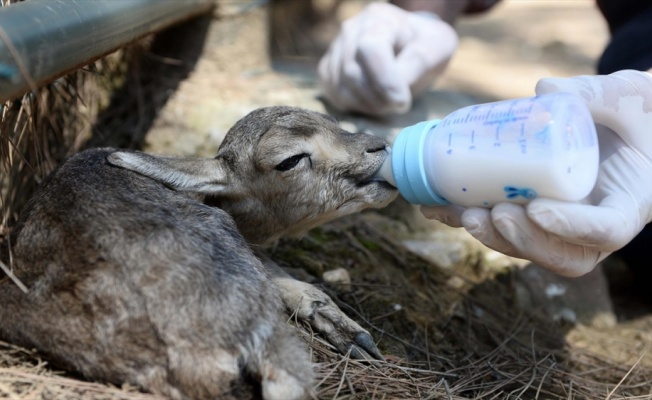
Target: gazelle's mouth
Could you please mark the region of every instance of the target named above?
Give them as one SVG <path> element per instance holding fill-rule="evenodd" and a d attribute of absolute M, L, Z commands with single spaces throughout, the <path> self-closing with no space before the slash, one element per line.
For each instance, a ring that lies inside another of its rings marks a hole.
<path fill-rule="evenodd" d="M 355 184 L 356 187 L 364 187 L 373 184 L 377 184 L 385 189 L 396 190 L 396 186 L 393 177 L 391 162 L 391 148 L 384 146 L 382 150 L 384 150 L 384 156 L 379 166 L 372 172 L 365 176 L 360 177 Z"/>
<path fill-rule="evenodd" d="M 366 187 L 370 185 L 375 184 L 379 186 L 388 190 L 397 190 L 397 188 L 390 184 L 388 181 L 374 178 L 375 179 L 371 179 L 358 183 L 356 186 L 359 188 Z"/>
<path fill-rule="evenodd" d="M 386 149 L 387 155 L 382 163 L 378 168 L 369 178 L 365 179 L 365 182 L 374 182 L 383 183 L 395 189 L 396 185 L 393 174 L 391 162 L 391 150 L 388 146 Z"/>
<path fill-rule="evenodd" d="M 390 180 L 390 178 L 393 182 L 393 177 L 390 176 L 388 180 L 385 176 L 388 172 L 386 170 L 384 172 L 384 166 L 388 163 L 385 163 L 378 168 L 375 172 L 368 176 L 364 178 L 358 183 L 355 185 L 358 187 L 364 187 L 372 184 L 376 184 L 386 189 L 393 190 L 397 190 Z M 391 170 L 389 172 L 391 175 Z"/>

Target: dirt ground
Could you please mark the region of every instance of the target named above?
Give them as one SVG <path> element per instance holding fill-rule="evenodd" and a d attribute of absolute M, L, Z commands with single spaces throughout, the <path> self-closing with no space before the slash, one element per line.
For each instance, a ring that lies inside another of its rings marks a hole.
<path fill-rule="evenodd" d="M 469 93 L 476 96 L 500 99 L 533 95 L 534 85 L 538 79 L 548 76 L 568 76 L 594 73 L 597 60 L 608 41 L 608 29 L 593 0 L 535 0 L 529 1 L 505 0 L 488 13 L 467 18 L 459 23 L 458 28 L 461 38 L 459 50 L 441 80 L 440 89 Z"/>
<path fill-rule="evenodd" d="M 414 207 L 400 201 L 382 212 L 367 212 L 315 229 L 303 240 L 284 240 L 266 250 L 270 256 L 301 278 L 316 283 L 329 292 L 341 308 L 373 334 L 387 361 L 377 365 L 351 360 L 337 353 L 304 325 L 296 328 L 310 345 L 319 373 L 314 396 L 321 399 L 595 399 L 652 398 L 652 357 L 648 354 L 652 335 L 652 307 L 616 259 L 607 266 L 616 324 L 603 326 L 555 320 L 542 309 L 523 309 L 518 306 L 518 270 L 524 262 L 494 254 L 464 233 L 422 219 Z M 314 72 L 316 57 L 337 29 L 338 22 L 360 9 L 365 1 L 344 1 L 329 19 L 321 19 L 307 38 L 311 51 L 305 51 L 304 37 L 272 59 L 267 51 L 270 23 L 261 1 L 227 1 L 219 23 L 208 28 L 206 43 L 189 76 L 164 87 L 167 93 L 159 111 L 144 124 L 143 149 L 154 152 L 205 156 L 214 154 L 225 132 L 234 122 L 256 107 L 274 104 L 294 105 L 321 111 L 333 112 L 320 99 Z M 336 114 L 346 128 L 373 131 L 391 141 L 400 128 L 426 119 L 438 117 L 463 106 L 485 101 L 530 96 L 539 77 L 590 74 L 609 36 L 605 25 L 592 0 L 505 0 L 490 12 L 459 21 L 460 47 L 447 71 L 409 114 L 374 120 L 350 115 Z M 0 398 L 87 399 L 156 398 L 129 388 L 114 388 L 84 381 L 51 368 L 39 353 L 0 343 Z M 351 276 L 351 286 L 324 283 L 323 272 L 338 268 L 345 268 Z M 332 0 L 317 0 L 320 10 L 328 9 Z M 408 243 L 418 243 L 420 249 L 409 248 Z M 293 45 L 305 52 L 292 53 Z"/>

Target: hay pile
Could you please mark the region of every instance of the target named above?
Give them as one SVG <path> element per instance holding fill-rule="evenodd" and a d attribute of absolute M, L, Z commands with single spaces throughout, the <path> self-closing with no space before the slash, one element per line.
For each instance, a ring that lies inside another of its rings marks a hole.
<path fill-rule="evenodd" d="M 43 399 L 98 400 L 152 400 L 161 398 L 152 395 L 139 393 L 135 388 L 124 387 L 120 389 L 61 376 L 60 374 L 48 368 L 47 363 L 41 359 L 36 352 L 17 347 L 0 341 L 0 398 L 17 399 Z"/>

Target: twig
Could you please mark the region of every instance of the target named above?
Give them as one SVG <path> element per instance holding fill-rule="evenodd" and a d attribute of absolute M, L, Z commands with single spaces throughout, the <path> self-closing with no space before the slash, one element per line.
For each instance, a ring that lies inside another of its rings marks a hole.
<path fill-rule="evenodd" d="M 453 378 L 457 379 L 460 378 L 460 375 L 456 374 L 428 370 L 416 368 L 399 366 L 394 364 L 388 363 L 384 366 L 398 369 L 404 372 L 417 372 L 430 374 L 438 376 Z"/>
<path fill-rule="evenodd" d="M 530 388 L 536 377 L 537 371 L 537 367 L 539 363 L 536 359 L 536 354 L 534 340 L 534 334 L 535 330 L 533 329 L 531 332 L 531 340 L 532 358 L 534 362 L 534 364 L 532 367 L 532 374 L 531 378 L 528 383 L 524 386 L 517 396 L 517 398 L 519 398 Z"/>
<path fill-rule="evenodd" d="M 0 261 L 0 267 L 11 280 L 25 293 L 29 292 L 28 288 L 21 282 L 5 264 Z"/>
<path fill-rule="evenodd" d="M 447 396 L 449 400 L 452 400 L 452 395 L 449 388 L 448 383 L 445 379 L 444 382 L 444 386 Z"/>
<path fill-rule="evenodd" d="M 537 389 L 537 391 L 535 395 L 535 400 L 537 400 L 541 391 L 543 384 L 548 374 L 556 365 L 556 363 L 553 363 L 550 367 L 546 368 L 546 370 L 542 377 Z"/>
<path fill-rule="evenodd" d="M 354 395 L 356 392 L 352 383 L 348 376 L 348 375 L 345 374 L 344 376 L 346 380 L 347 384 L 352 395 Z"/>
<path fill-rule="evenodd" d="M 343 385 L 346 375 L 349 361 L 351 352 L 351 348 L 350 348 L 345 356 L 346 364 L 345 362 L 344 368 L 342 373 L 342 377 L 340 381 L 339 385 L 332 399 L 336 399 Z"/>
<path fill-rule="evenodd" d="M 345 361 L 345 360 L 343 357 L 328 373 L 322 380 L 315 385 L 317 387 L 321 386 L 337 369 L 340 365 L 341 363 Z M 348 364 L 348 356 L 346 359 Z"/>
<path fill-rule="evenodd" d="M 607 396 L 605 400 L 609 400 L 614 393 L 640 362 L 645 355 L 645 351 L 634 364 L 623 377 L 619 382 L 610 392 Z"/>
<path fill-rule="evenodd" d="M 425 327 L 425 338 L 426 354 L 428 369 L 432 369 L 431 365 L 429 348 L 428 335 L 428 324 L 426 324 Z"/>

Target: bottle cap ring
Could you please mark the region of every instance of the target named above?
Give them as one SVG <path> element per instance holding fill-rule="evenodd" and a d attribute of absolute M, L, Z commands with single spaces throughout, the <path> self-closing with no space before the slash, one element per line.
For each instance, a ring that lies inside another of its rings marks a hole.
<path fill-rule="evenodd" d="M 400 193 L 409 203 L 433 206 L 451 204 L 446 199 L 438 195 L 431 187 L 428 182 L 424 165 L 424 149 L 426 138 L 431 129 L 437 126 L 440 120 L 433 120 L 429 121 L 425 121 L 401 130 L 396 138 L 392 147 L 392 170 L 394 178 Z"/>

